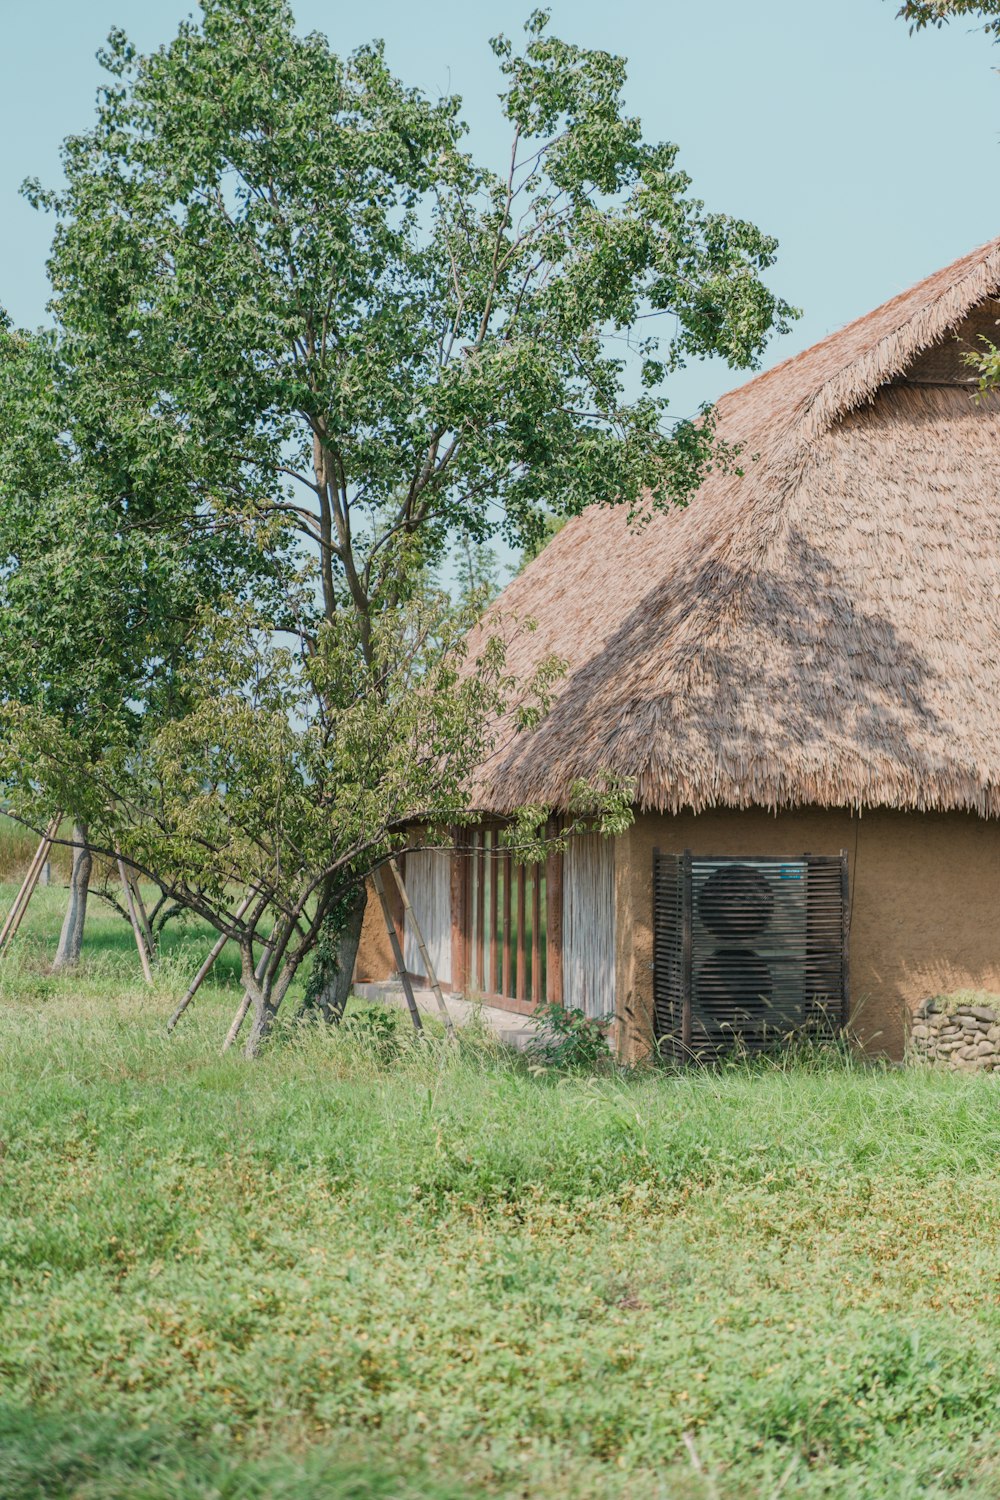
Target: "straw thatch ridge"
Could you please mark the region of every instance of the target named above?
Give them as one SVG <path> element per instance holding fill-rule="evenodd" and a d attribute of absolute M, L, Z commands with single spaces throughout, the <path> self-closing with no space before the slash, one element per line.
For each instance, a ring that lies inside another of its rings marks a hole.
<path fill-rule="evenodd" d="M 720 400 L 719 435 L 742 446 L 741 473 L 716 471 L 687 508 L 631 530 L 621 508 L 593 508 L 567 526 L 505 591 L 483 629 L 493 629 L 498 616 L 535 619 L 538 628 L 514 641 L 510 665 L 522 675 L 552 651 L 570 664 L 556 703 L 538 730 L 520 737 L 475 788 L 476 805 L 502 813 L 530 801 L 564 806 L 575 778 L 633 777 L 639 806 L 651 809 L 800 805 L 962 808 L 994 816 L 1000 804 L 1000 401 L 976 401 L 967 386 L 912 384 L 901 378 L 921 353 L 962 328 L 969 315 L 1000 291 L 1000 241 L 994 241 Z"/>

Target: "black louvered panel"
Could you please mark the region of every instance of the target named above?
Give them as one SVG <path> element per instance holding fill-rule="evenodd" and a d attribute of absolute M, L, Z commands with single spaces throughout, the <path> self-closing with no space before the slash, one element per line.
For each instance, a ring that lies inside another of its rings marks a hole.
<path fill-rule="evenodd" d="M 685 903 L 688 888 L 689 864 L 683 856 L 662 854 L 657 850 L 654 856 L 654 1010 L 655 1032 L 662 1056 L 680 1061 L 684 1034 L 685 962 L 685 934 L 690 932 Z"/>
<path fill-rule="evenodd" d="M 806 1028 L 820 1035 L 833 1035 L 847 1023 L 848 965 L 848 888 L 847 855 L 829 857 L 808 856 L 808 878 L 806 980 Z"/>
<path fill-rule="evenodd" d="M 734 1049 L 755 1053 L 803 1030 L 833 1032 L 846 1021 L 847 969 L 846 856 L 752 857 L 713 857 L 657 854 L 655 872 L 654 997 L 659 1048 L 665 1056 L 712 1059 Z"/>

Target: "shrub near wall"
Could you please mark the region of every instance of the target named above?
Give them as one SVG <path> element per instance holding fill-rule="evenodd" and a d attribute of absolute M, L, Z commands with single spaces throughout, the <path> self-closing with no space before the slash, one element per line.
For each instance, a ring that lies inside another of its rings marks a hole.
<path fill-rule="evenodd" d="M 910 1039 L 910 1056 L 912 1061 L 922 1064 L 934 1064 L 954 1070 L 979 1071 L 1000 1068 L 1000 997 L 983 996 L 983 1003 L 963 1002 L 960 997 L 936 997 L 925 1002 L 915 1013 Z"/>

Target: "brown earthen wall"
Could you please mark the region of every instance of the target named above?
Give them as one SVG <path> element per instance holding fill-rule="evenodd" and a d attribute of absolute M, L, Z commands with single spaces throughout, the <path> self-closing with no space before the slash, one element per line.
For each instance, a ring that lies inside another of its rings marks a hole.
<path fill-rule="evenodd" d="M 391 978 L 397 970 L 380 902 L 371 881 L 369 881 L 367 900 L 353 978 L 358 982 L 374 982 Z M 387 899 L 395 920 L 397 933 L 402 934 L 402 905 L 396 884 L 387 872 L 384 878 Z"/>
<path fill-rule="evenodd" d="M 852 1025 L 868 1050 L 898 1058 L 903 1054 L 906 1016 L 930 995 L 971 988 L 1000 993 L 1000 823 L 968 814 L 870 811 L 858 818 L 845 811 L 806 809 L 771 814 L 758 810 L 725 810 L 674 816 L 643 813 L 618 841 L 616 854 L 617 951 L 617 1004 L 624 1054 L 634 1059 L 648 1048 L 652 1035 L 652 865 L 654 848 L 707 855 L 786 856 L 848 852 L 851 882 L 852 920 L 850 949 Z"/>

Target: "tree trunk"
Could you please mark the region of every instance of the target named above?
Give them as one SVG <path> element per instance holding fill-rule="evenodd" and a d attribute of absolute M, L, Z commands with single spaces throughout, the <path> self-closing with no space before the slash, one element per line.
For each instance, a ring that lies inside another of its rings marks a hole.
<path fill-rule="evenodd" d="M 251 1029 L 245 1044 L 244 1052 L 245 1058 L 252 1059 L 257 1056 L 271 1028 L 278 1007 L 270 1002 L 269 992 L 270 986 L 265 984 L 259 984 L 254 981 L 246 986 L 252 1004 L 252 1018 Z"/>
<path fill-rule="evenodd" d="M 311 976 L 303 1008 L 307 1011 L 317 1010 L 326 1022 L 337 1023 L 341 1020 L 349 996 L 367 901 L 367 887 L 362 884 L 359 888 L 337 937 L 324 954 L 322 962 L 318 953 L 315 962 L 321 965 L 319 974 Z"/>
<path fill-rule="evenodd" d="M 74 967 L 79 961 L 81 954 L 92 861 L 92 857 L 87 844 L 87 829 L 85 824 L 74 823 L 74 846 L 68 904 L 53 965 L 54 970 Z"/>
<path fill-rule="evenodd" d="M 294 978 L 298 965 L 285 962 L 276 973 L 269 969 L 270 956 L 265 952 L 262 972 L 260 966 L 256 972 L 252 967 L 252 948 L 243 953 L 243 981 L 252 1005 L 252 1027 L 243 1051 L 245 1058 L 252 1059 L 257 1056 L 272 1027 L 275 1018 Z M 277 945 L 281 941 L 276 934 L 274 940 Z"/>
<path fill-rule="evenodd" d="M 252 1026 L 244 1048 L 244 1056 L 250 1060 L 257 1056 L 272 1027 L 274 1019 L 295 973 L 287 968 L 282 970 L 277 979 L 270 975 L 259 978 L 254 975 L 248 983 L 244 972 L 244 982 L 252 1004 Z"/>

